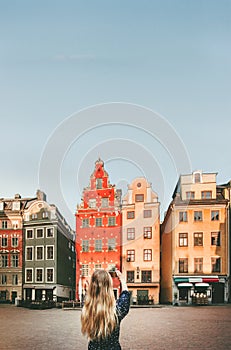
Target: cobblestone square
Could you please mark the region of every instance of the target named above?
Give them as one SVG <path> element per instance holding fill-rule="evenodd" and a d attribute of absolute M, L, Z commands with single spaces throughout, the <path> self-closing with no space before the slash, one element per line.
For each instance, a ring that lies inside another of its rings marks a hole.
<path fill-rule="evenodd" d="M 181 307 L 166 306 L 153 308 L 131 308 L 129 314 L 122 322 L 120 339 L 121 345 L 123 350 L 182 349 L 195 349 L 199 350 L 206 349 L 215 350 L 231 349 L 231 305 L 223 306 Z M 80 328 L 80 310 L 65 310 L 60 309 L 40 310 L 32 310 L 10 306 L 0 306 L 0 331 L 1 337 L 0 350 L 10 349 L 15 350 L 29 349 L 44 350 L 82 350 L 87 349 L 87 340 L 81 335 Z"/>

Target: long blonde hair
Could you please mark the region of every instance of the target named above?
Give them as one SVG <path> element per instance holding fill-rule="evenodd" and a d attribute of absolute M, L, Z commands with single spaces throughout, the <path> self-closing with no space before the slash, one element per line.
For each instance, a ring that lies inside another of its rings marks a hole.
<path fill-rule="evenodd" d="M 82 333 L 87 336 L 90 340 L 99 339 L 105 338 L 111 334 L 115 327 L 117 322 L 116 309 L 116 303 L 113 291 L 112 279 L 108 272 L 104 270 L 97 270 L 92 274 L 90 283 L 85 300 L 84 306 L 82 310 L 81 319 L 82 328 L 81 329 Z"/>

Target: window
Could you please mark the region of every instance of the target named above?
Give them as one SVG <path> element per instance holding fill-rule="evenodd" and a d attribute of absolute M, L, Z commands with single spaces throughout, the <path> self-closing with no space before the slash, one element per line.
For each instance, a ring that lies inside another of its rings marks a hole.
<path fill-rule="evenodd" d="M 134 219 L 135 217 L 135 211 L 128 211 L 127 214 L 127 219 Z"/>
<path fill-rule="evenodd" d="M 89 252 L 89 240 L 82 240 L 82 252 Z"/>
<path fill-rule="evenodd" d="M 127 240 L 134 240 L 135 238 L 135 228 L 127 228 Z"/>
<path fill-rule="evenodd" d="M 102 197 L 101 203 L 101 207 L 104 208 L 108 208 L 109 204 L 109 201 L 107 197 L 103 198 Z"/>
<path fill-rule="evenodd" d="M 82 227 L 85 228 L 89 227 L 89 219 L 87 218 L 83 219 L 82 220 Z"/>
<path fill-rule="evenodd" d="M 113 217 L 108 217 L 108 226 L 115 226 L 116 222 L 115 218 L 116 219 L 117 218 Z"/>
<path fill-rule="evenodd" d="M 88 277 L 89 273 L 89 265 L 87 264 L 82 264 L 82 277 Z"/>
<path fill-rule="evenodd" d="M 33 260 L 33 247 L 26 247 L 26 260 L 29 261 Z"/>
<path fill-rule="evenodd" d="M 102 239 L 96 239 L 95 242 L 95 251 L 97 252 L 101 252 L 102 250 Z"/>
<path fill-rule="evenodd" d="M 36 260 L 43 260 L 43 247 L 41 246 L 37 246 L 36 249 Z"/>
<path fill-rule="evenodd" d="M 38 219 L 37 218 L 37 214 L 35 213 L 31 215 L 32 220 Z"/>
<path fill-rule="evenodd" d="M 36 268 L 36 282 L 43 282 L 43 269 L 41 268 Z"/>
<path fill-rule="evenodd" d="M 29 229 L 31 230 L 27 230 L 26 233 L 27 240 L 28 239 L 32 239 L 33 237 L 33 230 Z"/>
<path fill-rule="evenodd" d="M 20 210 L 20 203 L 18 200 L 17 202 L 13 202 L 12 205 L 12 210 L 16 210 L 14 211 L 18 210 L 16 211 Z"/>
<path fill-rule="evenodd" d="M 138 202 L 144 202 L 144 194 L 136 194 L 135 197 L 135 201 Z"/>
<path fill-rule="evenodd" d="M 52 268 L 47 268 L 46 271 L 46 281 L 49 282 L 54 282 L 54 269 Z"/>
<path fill-rule="evenodd" d="M 201 198 L 204 199 L 211 199 L 212 197 L 212 191 L 202 191 L 201 194 Z"/>
<path fill-rule="evenodd" d="M 54 258 L 54 246 L 47 246 L 46 258 L 49 260 L 53 260 Z"/>
<path fill-rule="evenodd" d="M 203 271 L 203 258 L 194 258 L 194 273 L 202 273 Z"/>
<path fill-rule="evenodd" d="M 186 194 L 186 199 L 194 199 L 195 197 L 195 192 L 191 191 L 187 191 Z"/>
<path fill-rule="evenodd" d="M 219 231 L 217 232 L 211 232 L 211 245 L 220 246 L 220 233 Z"/>
<path fill-rule="evenodd" d="M 32 282 L 33 280 L 33 270 L 31 269 L 26 269 L 26 282 Z"/>
<path fill-rule="evenodd" d="M 48 212 L 44 211 L 42 214 L 42 218 L 48 218 Z"/>
<path fill-rule="evenodd" d="M 141 271 L 141 282 L 144 283 L 148 283 L 146 282 L 150 283 L 152 281 L 151 274 L 152 272 L 148 270 L 149 271 L 143 270 L 145 271 Z"/>
<path fill-rule="evenodd" d="M 148 218 L 152 217 L 152 210 L 144 210 L 143 215 L 144 218 Z"/>
<path fill-rule="evenodd" d="M 17 237 L 13 237 L 12 240 L 12 247 L 18 247 L 18 238 Z"/>
<path fill-rule="evenodd" d="M 18 285 L 18 275 L 14 275 L 13 273 L 12 278 L 12 284 L 14 285 Z"/>
<path fill-rule="evenodd" d="M 127 262 L 134 262 L 135 260 L 135 250 L 127 250 Z"/>
<path fill-rule="evenodd" d="M 102 218 L 96 218 L 95 221 L 96 227 L 98 227 L 102 226 Z"/>
<path fill-rule="evenodd" d="M 127 271 L 127 283 L 134 283 L 134 271 Z"/>
<path fill-rule="evenodd" d="M 3 274 L 1 276 L 0 283 L 3 285 L 7 284 L 7 275 Z"/>
<path fill-rule="evenodd" d="M 214 221 L 218 221 L 219 219 L 219 211 L 215 210 L 216 211 L 211 211 L 211 220 Z"/>
<path fill-rule="evenodd" d="M 182 222 L 187 222 L 188 220 L 187 211 L 182 211 L 184 212 L 179 212 L 179 221 Z"/>
<path fill-rule="evenodd" d="M 96 189 L 102 189 L 102 179 L 101 178 L 97 178 L 96 181 Z"/>
<path fill-rule="evenodd" d="M 36 238 L 43 238 L 43 229 L 37 229 L 36 234 Z"/>
<path fill-rule="evenodd" d="M 179 261 L 179 273 L 188 273 L 188 258 L 180 258 Z"/>
<path fill-rule="evenodd" d="M 152 249 L 144 249 L 143 253 L 143 257 L 144 261 L 152 261 Z"/>
<path fill-rule="evenodd" d="M 8 222 L 5 220 L 3 221 L 2 222 L 2 229 L 6 229 L 8 225 L 7 226 Z"/>
<path fill-rule="evenodd" d="M 203 246 L 203 233 L 201 232 L 198 232 L 194 233 L 194 246 Z"/>
<path fill-rule="evenodd" d="M 96 199 L 89 199 L 89 208 L 96 208 Z"/>
<path fill-rule="evenodd" d="M 52 228 L 47 228 L 46 230 L 46 234 L 47 238 L 51 238 L 54 237 L 54 229 Z"/>
<path fill-rule="evenodd" d="M 101 264 L 95 264 L 95 270 L 98 270 L 102 268 Z"/>
<path fill-rule="evenodd" d="M 187 247 L 188 245 L 188 233 L 179 233 L 179 247 Z"/>
<path fill-rule="evenodd" d="M 7 239 L 8 238 L 4 237 L 2 239 L 2 247 L 7 247 L 8 243 Z"/>
<path fill-rule="evenodd" d="M 112 238 L 108 239 L 108 250 L 111 251 L 115 251 L 116 245 L 116 239 L 115 238 Z"/>
<path fill-rule="evenodd" d="M 221 258 L 213 257 L 215 258 L 211 258 L 212 272 L 220 272 L 221 268 Z"/>
<path fill-rule="evenodd" d="M 11 267 L 17 268 L 19 265 L 19 255 L 17 254 L 13 254 L 11 257 Z"/>
<path fill-rule="evenodd" d="M 194 211 L 194 221 L 202 221 L 202 211 Z"/>
<path fill-rule="evenodd" d="M 2 268 L 7 267 L 8 267 L 8 256 L 3 254 L 2 256 L 1 254 L 1 267 L 4 267 Z"/>
<path fill-rule="evenodd" d="M 19 226 L 19 224 L 17 220 L 13 220 L 12 223 L 12 225 L 13 229 L 17 229 Z"/>
<path fill-rule="evenodd" d="M 144 239 L 151 239 L 152 237 L 152 227 L 144 227 L 143 230 L 144 235 Z"/>
<path fill-rule="evenodd" d="M 194 182 L 196 183 L 200 183 L 201 181 L 201 173 L 194 173 Z"/>

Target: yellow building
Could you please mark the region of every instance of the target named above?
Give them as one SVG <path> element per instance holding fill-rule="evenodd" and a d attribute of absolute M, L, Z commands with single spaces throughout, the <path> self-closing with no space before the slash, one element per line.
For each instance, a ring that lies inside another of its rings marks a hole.
<path fill-rule="evenodd" d="M 229 257 L 228 210 L 228 200 L 225 199 L 220 188 L 216 184 L 216 173 L 203 173 L 199 170 L 191 174 L 181 175 L 173 195 L 173 199 L 169 206 L 161 227 L 161 303 L 186 304 L 200 304 L 223 303 L 228 301 L 229 295 L 228 283 L 229 275 L 229 266 L 228 261 Z"/>
<path fill-rule="evenodd" d="M 127 277 L 127 282 L 129 290 L 132 294 L 131 301 L 135 304 L 159 304 L 160 280 L 160 236 L 159 205 L 157 194 L 152 190 L 151 185 L 145 178 L 136 178 L 128 187 L 128 192 L 124 197 L 122 203 L 122 219 L 123 223 L 122 242 L 122 263 L 123 271 Z"/>

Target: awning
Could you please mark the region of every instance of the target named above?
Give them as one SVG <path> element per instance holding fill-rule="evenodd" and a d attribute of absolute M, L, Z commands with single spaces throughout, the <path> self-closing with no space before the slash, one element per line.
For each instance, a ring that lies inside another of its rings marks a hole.
<path fill-rule="evenodd" d="M 183 283 L 178 283 L 178 287 L 186 287 L 190 288 L 194 285 L 192 283 L 188 283 L 187 282 Z"/>
<path fill-rule="evenodd" d="M 211 282 L 209 283 L 214 282 L 219 282 L 219 278 L 217 277 L 213 278 L 203 278 L 203 282 L 206 282 L 204 283 L 209 282 Z"/>
<path fill-rule="evenodd" d="M 208 283 L 197 283 L 196 282 L 195 287 L 202 287 L 206 288 L 210 286 L 209 285 Z"/>

